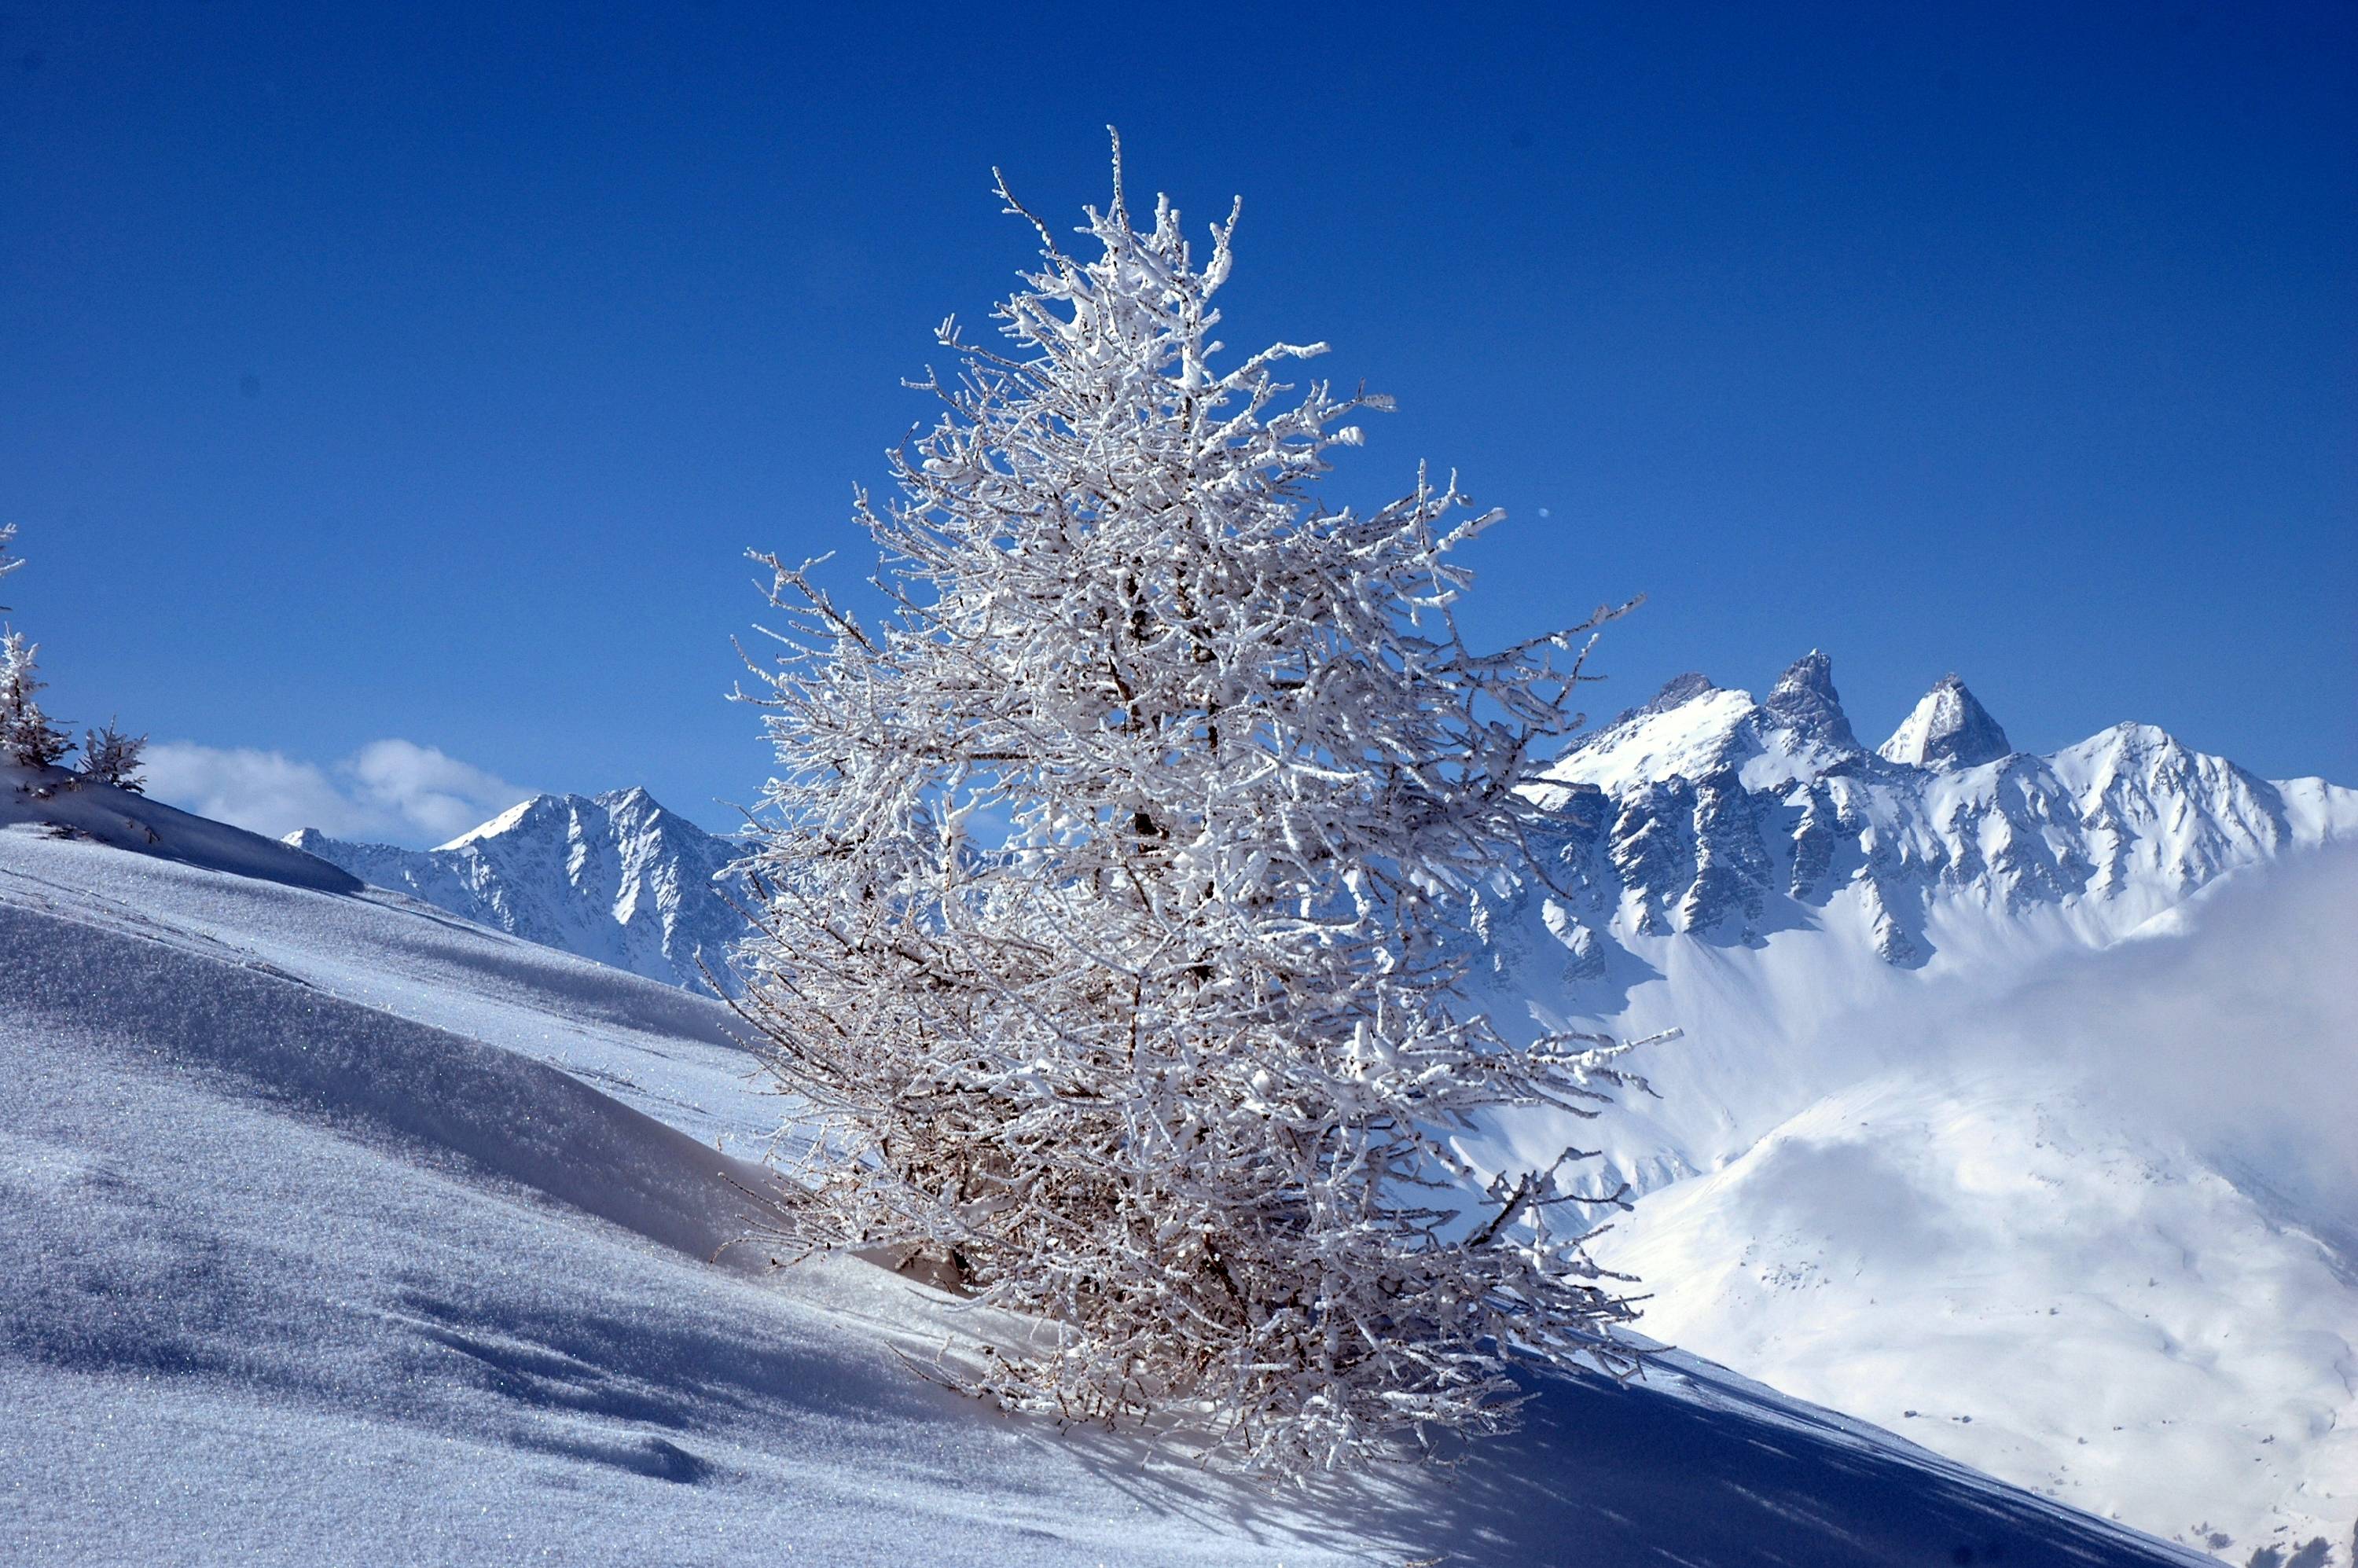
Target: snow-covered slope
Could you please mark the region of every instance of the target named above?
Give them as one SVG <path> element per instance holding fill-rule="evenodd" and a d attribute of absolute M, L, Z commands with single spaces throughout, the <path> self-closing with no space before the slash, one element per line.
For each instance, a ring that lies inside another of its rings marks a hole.
<path fill-rule="evenodd" d="M 38 1563 L 655 1563 L 1323 1564 L 2006 1563 L 2023 1568 L 2190 1561 L 1952 1465 L 1899 1439 L 1679 1357 L 1646 1386 L 1549 1382 L 1526 1432 L 1454 1471 L 1376 1477 L 1274 1498 L 1109 1436 L 996 1415 L 921 1380 L 900 1359 L 969 1344 L 979 1325 L 918 1286 L 852 1261 L 766 1272 L 760 1248 L 734 1245 L 765 1178 L 712 1146 L 751 1137 L 775 1111 L 749 1089 L 717 1003 L 470 925 L 394 892 L 329 893 L 16 827 L 0 838 L 0 1560 Z"/>
<path fill-rule="evenodd" d="M 0 829 L 17 826 L 65 837 L 77 837 L 146 854 L 330 892 L 356 892 L 360 882 L 341 869 L 262 836 L 177 809 L 138 793 L 92 782 L 64 769 L 28 768 L 0 761 Z"/>
<path fill-rule="evenodd" d="M 1642 1275 L 1655 1296 L 1644 1325 L 1665 1338 L 1889 1425 L 1940 1451 L 2055 1497 L 2244 1563 L 2255 1551 L 2326 1541 L 2334 1550 L 2311 1561 L 2346 1565 L 2358 1512 L 2358 1288 L 2350 1256 L 2223 1173 L 2214 1150 L 2125 1120 L 2094 1085 L 1962 1065 L 1885 1074 L 1825 1097 L 1717 1172 L 1657 1191 L 1600 1251 L 1607 1265 Z"/>
<path fill-rule="evenodd" d="M 747 927 L 715 880 L 737 854 L 728 843 L 663 807 L 642 788 L 587 796 L 546 795 L 528 800 L 446 845 L 427 851 L 346 842 L 306 827 L 287 837 L 287 843 L 377 886 L 400 890 L 464 918 L 640 975 L 702 990 L 709 976 L 727 982 L 726 954 Z"/>
<path fill-rule="evenodd" d="M 2002 728 L 1952 676 L 1934 688 L 1877 754 L 1857 744 L 1822 654 L 1789 670 L 1766 703 L 1690 676 L 1601 730 L 1554 769 L 1553 888 L 1502 883 L 1481 922 L 1484 999 L 1500 1016 L 1635 1035 L 1683 1028 L 1648 1065 L 1660 1095 L 1592 1126 L 1539 1114 L 1505 1120 L 1489 1162 L 1597 1146 L 1646 1194 L 1602 1251 L 1648 1281 L 1650 1330 L 1810 1397 L 1862 1411 L 1998 1475 L 2232 1556 L 2325 1538 L 2346 1564 L 2358 1504 L 2358 1214 L 2335 1201 L 2358 1189 L 2358 1157 L 2317 1166 L 2358 1119 L 2358 988 L 2339 951 L 2358 914 L 2358 866 L 2334 847 L 2358 831 L 2358 795 L 2312 780 L 2269 784 L 2147 726 L 2122 725 L 2046 758 L 2007 752 Z M 2211 1086 L 2202 1097 L 2158 1092 L 2180 1081 Z"/>

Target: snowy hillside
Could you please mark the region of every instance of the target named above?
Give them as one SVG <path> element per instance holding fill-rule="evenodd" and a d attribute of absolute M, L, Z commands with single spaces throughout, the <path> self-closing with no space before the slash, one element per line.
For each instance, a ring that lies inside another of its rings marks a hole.
<path fill-rule="evenodd" d="M 305 827 L 286 841 L 374 885 L 402 891 L 464 918 L 640 975 L 704 991 L 708 975 L 726 980 L 726 954 L 746 925 L 714 881 L 737 854 L 728 843 L 661 806 L 643 789 L 633 788 L 593 796 L 540 795 L 434 850 L 416 850 L 339 840 Z"/>
<path fill-rule="evenodd" d="M 1508 1121 L 1492 1162 L 1563 1146 L 1599 1147 L 1648 1194 L 1599 1253 L 1648 1281 L 1649 1330 L 1810 1397 L 1862 1411 L 1993 1473 L 2231 1557 L 2324 1538 L 2346 1564 L 2358 1513 L 2358 1210 L 2347 1127 L 2358 1121 L 2358 992 L 2338 951 L 2358 912 L 2358 867 L 2336 844 L 2358 830 L 2358 795 L 2309 780 L 2271 784 L 2145 726 L 2122 725 L 2047 758 L 2011 753 L 2000 726 L 1952 676 L 1933 690 L 1877 753 L 1859 746 L 1819 654 L 1790 669 L 1765 703 L 1691 676 L 1601 731 L 1558 764 L 1557 888 L 1503 887 L 1484 922 L 1484 998 L 1502 1016 L 1637 1034 L 1683 1028 L 1648 1066 L 1660 1096 L 1594 1126 L 1539 1115 Z"/>
<path fill-rule="evenodd" d="M 713 1146 L 752 1152 L 777 1107 L 751 1092 L 719 1004 L 448 918 L 399 893 L 313 888 L 224 871 L 254 844 L 167 817 L 136 854 L 20 819 L 0 837 L 0 1561 L 96 1563 L 399 1562 L 1194 1563 L 1898 1563 L 2120 1564 L 2191 1561 L 1959 1469 L 1884 1432 L 1800 1404 L 1685 1357 L 1646 1386 L 1550 1383 L 1527 1432 L 1462 1467 L 1271 1496 L 1104 1435 L 996 1415 L 917 1379 L 896 1356 L 956 1352 L 982 1326 L 921 1288 L 857 1262 L 766 1271 L 759 1248 L 732 1246 L 766 1178 Z"/>
<path fill-rule="evenodd" d="M 359 882 L 340 868 L 251 832 L 182 811 L 140 794 L 95 784 L 62 768 L 27 768 L 0 760 L 0 827 L 38 828 L 147 854 L 330 892 L 358 892 Z"/>

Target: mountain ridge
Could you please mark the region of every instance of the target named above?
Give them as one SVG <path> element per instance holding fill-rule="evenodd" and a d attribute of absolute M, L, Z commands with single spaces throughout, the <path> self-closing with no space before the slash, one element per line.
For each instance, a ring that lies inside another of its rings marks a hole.
<path fill-rule="evenodd" d="M 2271 782 L 2187 746 L 2158 727 L 2124 722 L 2045 756 L 2009 750 L 2002 729 L 1953 674 L 1938 683 L 1878 752 L 1860 746 L 1838 699 L 1828 657 L 1815 650 L 1786 670 L 1765 702 L 1688 675 L 1581 741 L 1549 767 L 1538 795 L 1558 819 L 1541 851 L 1559 885 L 1549 925 L 1585 973 L 1601 976 L 1603 945 L 1666 931 L 1742 944 L 1847 898 L 1864 911 L 1878 957 L 1906 968 L 1930 962 L 1943 906 L 1977 902 L 2013 915 L 2040 903 L 2072 911 L 2093 942 L 2111 940 L 2226 871 L 2358 830 L 2358 793 L 2312 779 Z"/>
<path fill-rule="evenodd" d="M 634 786 L 590 796 L 549 794 L 535 796 L 434 849 L 422 850 L 339 840 L 308 827 L 287 836 L 284 842 L 370 883 L 408 893 L 440 909 L 517 936 L 694 990 L 730 986 L 726 957 L 749 927 L 721 884 L 738 852 L 732 845 L 664 807 L 645 789 Z"/>
<path fill-rule="evenodd" d="M 1785 670 L 1764 700 L 1691 673 L 1574 741 L 1533 791 L 1552 817 L 1537 846 L 1547 866 L 1542 922 L 1578 983 L 1627 972 L 1629 940 L 1674 934 L 1730 946 L 1756 944 L 1779 929 L 1861 925 L 1877 958 L 1901 969 L 1936 966 L 1942 928 L 1982 914 L 2061 923 L 2082 945 L 2104 946 L 2230 871 L 2358 831 L 2358 793 L 2312 778 L 2269 782 L 2147 724 L 2121 723 L 2046 755 L 2012 751 L 1999 724 L 1953 673 L 1936 683 L 1879 749 L 1862 745 L 1840 700 L 1830 656 L 1815 649 Z M 702 990 L 748 925 L 717 882 L 738 851 L 633 787 L 592 795 L 539 795 L 430 850 L 352 842 L 304 827 L 283 840 L 355 876 L 516 935 Z M 1538 885 L 1507 878 L 1475 914 L 1477 929 L 1509 921 Z"/>

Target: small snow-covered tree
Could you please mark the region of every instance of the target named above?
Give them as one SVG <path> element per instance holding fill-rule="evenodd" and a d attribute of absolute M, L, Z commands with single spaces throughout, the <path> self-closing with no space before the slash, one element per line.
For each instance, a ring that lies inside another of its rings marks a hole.
<path fill-rule="evenodd" d="M 142 762 L 146 735 L 129 736 L 120 730 L 118 722 L 111 720 L 103 730 L 86 730 L 81 746 L 81 773 L 92 781 L 137 794 L 144 790 Z"/>
<path fill-rule="evenodd" d="M 21 559 L 9 559 L 9 549 L 16 533 L 15 524 L 0 524 L 0 578 L 4 578 L 25 564 Z M 6 606 L 0 606 L 0 610 L 5 610 Z"/>
<path fill-rule="evenodd" d="M 1126 214 L 1117 143 L 1113 202 L 1082 231 L 1103 254 L 1072 257 L 1035 218 L 1044 263 L 999 310 L 1005 352 L 939 330 L 962 373 L 925 384 L 944 406 L 938 424 L 891 460 L 900 499 L 855 511 L 881 550 L 884 618 L 863 625 L 801 568 L 765 556 L 786 646 L 758 693 L 778 762 L 751 866 L 762 889 L 761 930 L 737 959 L 772 1069 L 816 1114 L 802 1233 L 815 1245 L 878 1249 L 1040 1326 L 951 1376 L 1013 1407 L 1078 1418 L 1173 1418 L 1248 1468 L 1298 1474 L 1512 1422 L 1512 1356 L 1631 1365 L 1610 1329 L 1632 1312 L 1585 1250 L 1589 1212 L 1621 1195 L 1579 1188 L 1562 1160 L 1480 1184 L 1452 1140 L 1485 1108 L 1543 1103 L 1587 1117 L 1626 1076 L 1614 1041 L 1563 1034 L 1516 1044 L 1463 1004 L 1463 914 L 1477 885 L 1524 853 L 1540 744 L 1579 722 L 1569 702 L 1598 611 L 1581 627 L 1490 654 L 1463 643 L 1450 610 L 1470 579 L 1457 551 L 1495 517 L 1430 481 L 1372 513 L 1327 509 L 1309 489 L 1380 398 L 1283 386 L 1275 372 L 1324 348 L 1282 344 L 1221 367 L 1211 299 L 1230 271 L 1233 211 L 1197 265 L 1167 200 L 1144 232 Z"/>
<path fill-rule="evenodd" d="M 38 675 L 38 647 L 12 628 L 0 637 L 0 758 L 24 767 L 55 767 L 73 747 L 65 730 L 49 719 L 38 702 L 38 693 L 47 685 Z"/>

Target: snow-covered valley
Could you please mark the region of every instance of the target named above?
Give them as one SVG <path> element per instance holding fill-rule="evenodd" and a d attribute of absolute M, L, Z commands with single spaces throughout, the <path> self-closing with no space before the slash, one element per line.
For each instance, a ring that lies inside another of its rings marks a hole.
<path fill-rule="evenodd" d="M 1457 1468 L 1360 1479 L 1293 1496 L 1239 1487 L 1124 1439 L 996 1415 L 926 1383 L 903 1362 L 970 1341 L 979 1326 L 918 1286 L 855 1261 L 770 1271 L 758 1246 L 724 1246 L 756 1220 L 762 1171 L 715 1148 L 754 1153 L 778 1107 L 754 1091 L 718 1004 L 454 920 L 409 898 L 245 874 L 273 862 L 266 842 L 91 792 L 81 806 L 146 812 L 160 829 L 143 853 L 21 823 L 0 830 L 0 1030 L 11 1090 L 0 1102 L 0 1393 L 1 1556 L 27 1563 L 653 1562 L 1303 1563 L 2161 1563 L 2174 1553 L 1965 1471 L 1873 1427 L 1801 1404 L 1683 1356 L 1636 1388 L 1578 1379 L 1548 1383 L 1526 1431 Z"/>

